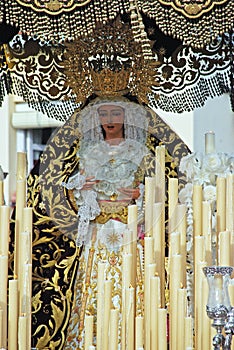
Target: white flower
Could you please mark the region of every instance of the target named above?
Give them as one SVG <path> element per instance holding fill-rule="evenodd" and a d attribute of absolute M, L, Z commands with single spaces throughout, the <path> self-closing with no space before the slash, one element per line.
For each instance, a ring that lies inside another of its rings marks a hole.
<path fill-rule="evenodd" d="M 180 166 L 180 171 L 186 174 L 188 180 L 193 180 L 194 176 L 198 174 L 199 174 L 200 170 L 202 166 L 202 154 L 198 152 L 194 152 L 194 153 L 189 154 L 181 159 Z"/>
<path fill-rule="evenodd" d="M 202 168 L 199 172 L 194 175 L 193 181 L 195 184 L 202 185 L 206 183 L 209 183 L 210 181 L 210 175 L 206 170 Z"/>
<path fill-rule="evenodd" d="M 215 174 L 222 173 L 225 169 L 226 167 L 224 166 L 222 157 L 220 157 L 220 155 L 216 153 L 209 153 L 211 154 L 207 154 L 204 158 L 204 170 L 208 172 L 206 173 L 211 173 Z"/>
<path fill-rule="evenodd" d="M 216 197 L 216 187 L 212 185 L 206 185 L 208 186 L 204 186 L 203 193 L 205 202 L 206 201 L 212 202 L 215 201 Z"/>
<path fill-rule="evenodd" d="M 179 199 L 180 203 L 187 203 L 192 197 L 193 189 L 193 185 L 191 183 L 187 183 L 184 187 L 184 188 L 181 189 L 179 193 Z"/>

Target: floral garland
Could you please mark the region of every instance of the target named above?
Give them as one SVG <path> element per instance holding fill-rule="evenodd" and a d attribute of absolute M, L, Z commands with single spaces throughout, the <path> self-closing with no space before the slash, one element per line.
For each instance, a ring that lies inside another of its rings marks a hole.
<path fill-rule="evenodd" d="M 182 158 L 179 167 L 180 171 L 186 175 L 187 183 L 179 193 L 179 201 L 187 206 L 187 262 L 190 267 L 187 274 L 187 278 L 188 296 L 189 300 L 193 300 L 193 243 L 194 230 L 193 225 L 193 185 L 202 185 L 203 200 L 210 203 L 211 211 L 211 230 L 212 248 L 216 249 L 217 242 L 216 241 L 216 195 L 217 190 L 216 183 L 218 177 L 226 178 L 230 174 L 234 174 L 234 154 L 221 153 L 214 153 L 216 152 L 208 153 L 195 152 L 190 154 L 189 154 Z M 189 305 L 189 311 L 192 315 L 194 313 L 192 301 Z"/>
<path fill-rule="evenodd" d="M 212 210 L 212 228 L 215 228 L 216 194 L 216 182 L 218 177 L 225 177 L 229 174 L 234 173 L 234 154 L 222 153 L 223 152 L 216 153 L 214 152 L 205 154 L 200 152 L 195 152 L 190 154 L 189 154 L 182 158 L 180 164 L 180 171 L 186 175 L 187 183 L 184 188 L 180 191 L 179 196 L 180 202 L 186 204 L 190 208 L 192 201 L 193 189 L 193 185 L 201 185 L 203 192 L 203 200 L 209 202 L 211 206 Z M 189 240 L 191 232 L 189 232 L 188 243 L 188 248 L 190 248 Z M 188 222 L 188 227 L 192 226 L 191 225 L 191 221 Z"/>

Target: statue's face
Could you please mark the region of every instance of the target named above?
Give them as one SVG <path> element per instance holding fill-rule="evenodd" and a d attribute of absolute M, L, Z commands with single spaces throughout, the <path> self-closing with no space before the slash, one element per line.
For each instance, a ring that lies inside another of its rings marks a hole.
<path fill-rule="evenodd" d="M 99 107 L 98 112 L 100 120 L 100 122 L 104 130 L 106 135 L 106 139 L 121 138 L 123 137 L 124 121 L 124 110 L 122 107 L 114 105 L 104 105 Z"/>

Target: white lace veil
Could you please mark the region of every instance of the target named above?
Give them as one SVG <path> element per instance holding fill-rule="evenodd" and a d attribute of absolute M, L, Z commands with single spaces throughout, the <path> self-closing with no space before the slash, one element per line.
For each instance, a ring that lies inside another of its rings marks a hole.
<path fill-rule="evenodd" d="M 78 121 L 79 129 L 83 143 L 89 143 L 95 142 L 95 143 L 104 139 L 99 119 L 98 110 L 101 105 L 114 105 L 122 107 L 124 110 L 124 131 L 125 139 L 133 139 L 145 145 L 148 127 L 147 113 L 146 109 L 142 106 L 134 102 L 130 102 L 127 98 L 121 97 L 112 97 L 110 98 L 97 98 L 86 107 L 79 113 Z"/>
<path fill-rule="evenodd" d="M 86 107 L 82 111 L 78 113 L 78 119 L 77 119 L 81 145 L 77 153 L 79 157 L 83 152 L 86 153 L 88 148 L 104 140 L 104 137 L 100 121 L 98 110 L 102 105 L 114 105 L 123 108 L 124 112 L 124 136 L 125 140 L 131 139 L 140 144 L 139 151 L 141 155 L 140 148 L 144 154 L 148 148 L 145 146 L 148 128 L 147 110 L 143 107 L 122 97 L 116 98 L 97 98 Z M 80 192 L 86 180 L 84 175 L 79 173 L 71 177 L 68 183 L 63 185 L 69 189 L 75 189 L 74 193 L 78 204 L 80 204 L 78 212 L 79 219 L 78 224 L 78 234 L 76 240 L 76 244 L 79 245 L 86 243 L 90 240 L 89 233 L 89 222 L 100 214 L 100 209 L 96 199 L 96 194 L 94 190 L 84 191 L 81 196 Z"/>

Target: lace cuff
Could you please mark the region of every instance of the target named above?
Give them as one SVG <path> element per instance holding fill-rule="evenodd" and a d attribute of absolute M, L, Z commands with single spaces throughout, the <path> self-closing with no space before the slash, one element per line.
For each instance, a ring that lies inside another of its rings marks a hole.
<path fill-rule="evenodd" d="M 63 186 L 69 190 L 74 190 L 74 193 L 78 207 L 79 207 L 78 214 L 78 232 L 76 242 L 78 246 L 86 243 L 89 239 L 89 226 L 90 220 L 94 220 L 100 213 L 100 208 L 97 201 L 97 193 L 93 190 L 82 190 L 83 187 L 86 181 L 86 177 L 78 173 L 69 179 L 68 183 L 61 182 Z"/>
<path fill-rule="evenodd" d="M 69 190 L 75 189 L 77 190 L 81 190 L 84 185 L 86 181 L 86 180 L 85 176 L 78 173 L 69 179 L 68 183 L 62 182 L 61 185 Z"/>

